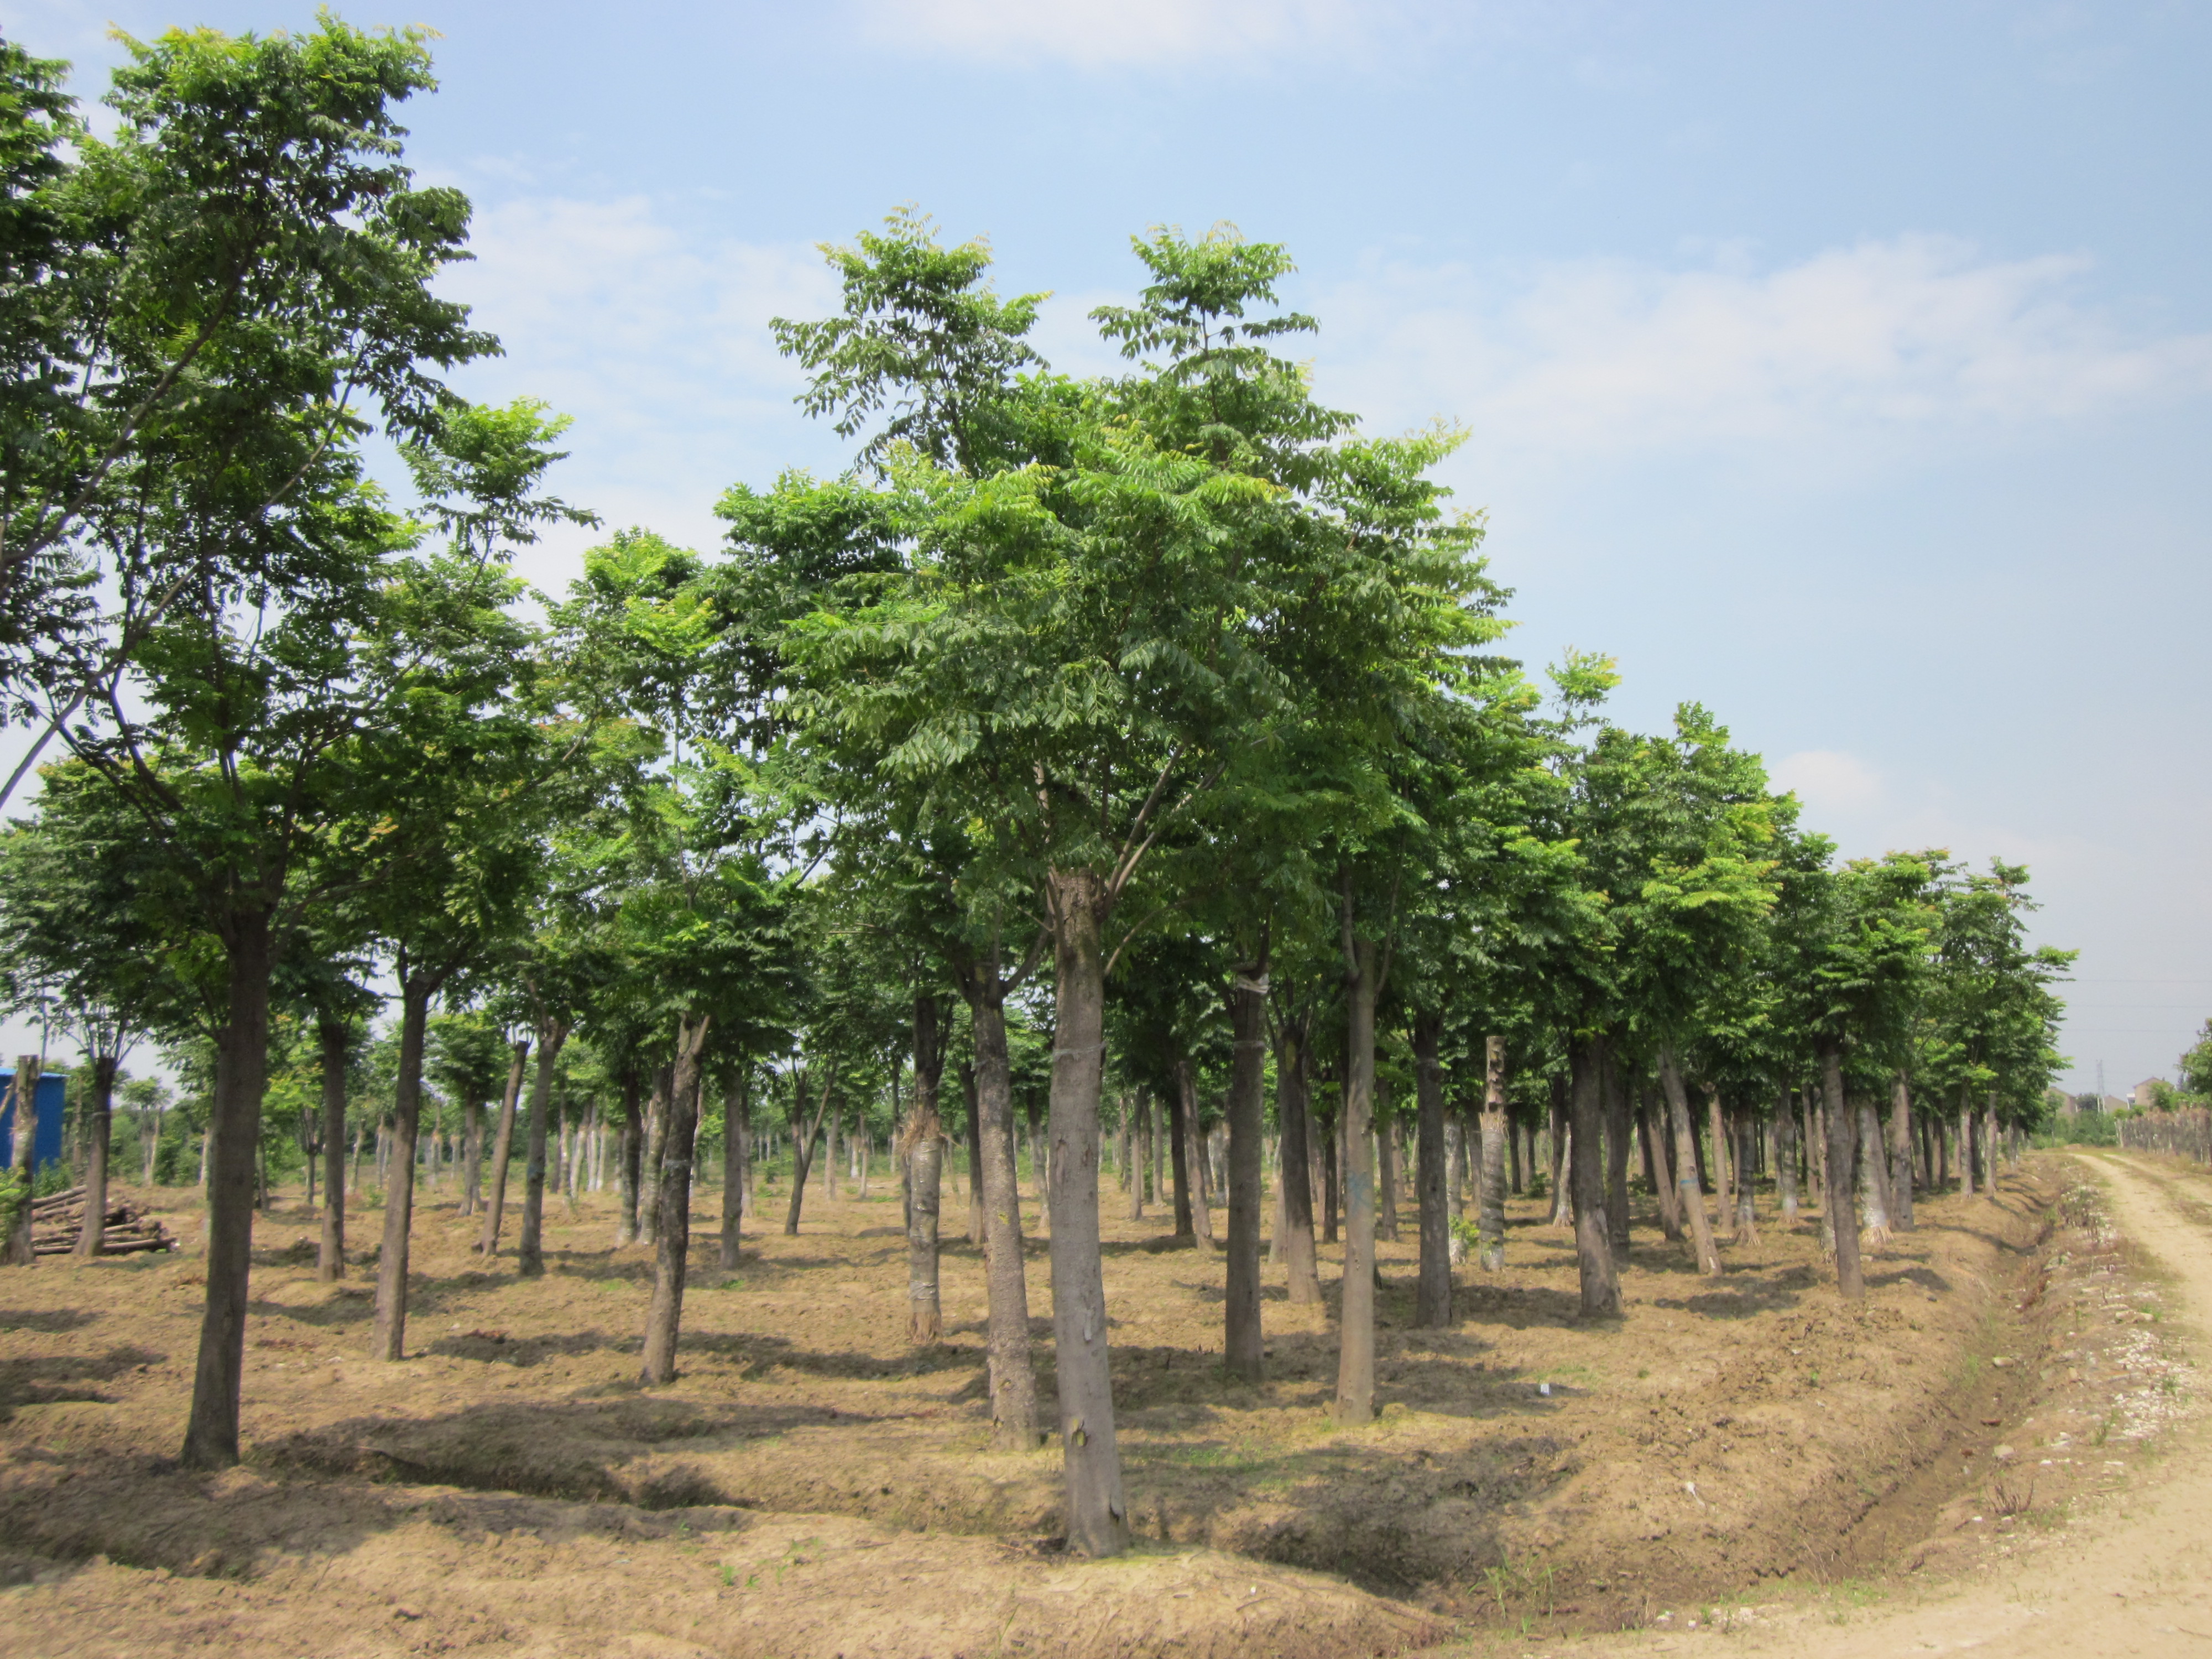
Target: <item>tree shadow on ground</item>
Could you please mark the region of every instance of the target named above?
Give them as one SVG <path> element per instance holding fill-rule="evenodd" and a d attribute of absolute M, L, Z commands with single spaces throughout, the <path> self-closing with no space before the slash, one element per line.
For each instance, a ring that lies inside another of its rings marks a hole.
<path fill-rule="evenodd" d="M 13 1330 L 33 1331 L 46 1334 L 62 1334 L 89 1325 L 101 1316 L 98 1314 L 77 1309 L 41 1310 L 0 1310 L 0 1334 Z"/>
<path fill-rule="evenodd" d="M 0 1360 L 0 1422 L 9 1421 L 19 1407 L 69 1402 L 112 1403 L 112 1396 L 88 1385 L 112 1380 L 127 1371 L 164 1363 L 167 1356 L 143 1347 L 127 1344 L 112 1346 L 103 1354 L 34 1356 Z"/>

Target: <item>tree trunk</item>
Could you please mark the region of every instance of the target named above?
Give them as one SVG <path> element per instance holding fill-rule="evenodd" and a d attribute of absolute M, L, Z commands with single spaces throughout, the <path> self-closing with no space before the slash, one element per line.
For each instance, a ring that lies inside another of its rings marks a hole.
<path fill-rule="evenodd" d="M 345 1232 L 345 1162 L 344 1123 L 347 1104 L 347 1066 L 351 1036 L 350 1026 L 343 1020 L 327 1019 L 319 1022 L 318 1031 L 321 1058 L 322 1132 L 325 1193 L 318 1260 L 318 1282 L 332 1283 L 343 1278 Z"/>
<path fill-rule="evenodd" d="M 1784 1090 L 1776 1109 L 1776 1127 L 1778 1142 L 1777 1176 L 1780 1212 L 1785 1224 L 1795 1222 L 1800 1209 L 1797 1163 L 1797 1119 L 1790 1091 Z"/>
<path fill-rule="evenodd" d="M 1910 1087 L 1905 1073 L 1900 1070 L 1893 1077 L 1889 1135 L 1889 1206 L 1892 1225 L 1901 1231 L 1915 1231 L 1913 1211 L 1914 1175 L 1914 1140 Z"/>
<path fill-rule="evenodd" d="M 981 1250 L 984 1239 L 984 1202 L 982 1199 L 982 1110 L 975 1101 L 975 1060 L 960 1060 L 960 1102 L 967 1111 L 967 1122 L 963 1127 L 969 1153 L 969 1243 Z"/>
<path fill-rule="evenodd" d="M 1276 1039 L 1277 1112 L 1280 1138 L 1281 1168 L 1279 1173 L 1284 1218 L 1284 1255 L 1288 1283 L 1288 1299 L 1293 1305 L 1318 1306 L 1322 1301 L 1315 1238 L 1311 1150 L 1315 1127 L 1310 1105 L 1310 1059 L 1308 1045 L 1309 1018 L 1286 1012 L 1278 1024 Z M 1233 1122 L 1231 1155 L 1235 1156 Z"/>
<path fill-rule="evenodd" d="M 1343 901 L 1348 975 L 1342 1136 L 1345 1200 L 1343 1270 L 1340 1283 L 1340 1349 L 1334 1417 L 1340 1426 L 1362 1426 L 1373 1421 L 1375 1412 L 1375 1261 L 1376 1205 L 1374 1155 L 1376 1012 L 1380 989 L 1379 953 L 1375 941 L 1358 934 L 1348 885 Z"/>
<path fill-rule="evenodd" d="M 1419 1252 L 1415 1324 L 1426 1328 L 1449 1328 L 1452 1322 L 1450 1230 L 1444 1126 L 1445 1111 L 1440 1052 L 1443 1018 L 1437 1015 L 1422 1015 L 1415 1019 L 1411 1039 L 1415 1063 L 1418 1204 Z"/>
<path fill-rule="evenodd" d="M 1115 1426 L 1098 1218 L 1099 1103 L 1103 1061 L 1103 973 L 1099 933 L 1107 908 L 1104 884 L 1092 871 L 1054 871 L 1048 875 L 1047 896 L 1055 955 L 1055 1016 L 1050 1105 L 1050 1249 L 1057 1378 L 1065 1486 L 1064 1516 L 1070 1550 L 1092 1558 L 1115 1555 L 1127 1549 L 1131 1538 Z"/>
<path fill-rule="evenodd" d="M 1999 1137 L 1995 1091 L 1991 1091 L 1986 1095 L 1978 1147 L 1983 1196 L 1990 1200 L 1996 1197 Z"/>
<path fill-rule="evenodd" d="M 401 963 L 402 1012 L 393 1117 L 393 1144 L 386 1184 L 386 1206 L 375 1304 L 373 1352 L 380 1359 L 393 1363 L 404 1359 L 413 1188 L 422 1095 L 422 1068 L 428 1002 L 438 988 L 438 980 L 422 973 L 407 973 L 404 956 Z"/>
<path fill-rule="evenodd" d="M 5 1255 L 9 1265 L 28 1267 L 36 1263 L 32 1205 L 34 1192 L 37 1118 L 36 1094 L 41 1064 L 38 1055 L 19 1056 L 9 1089 L 14 1103 L 12 1123 L 14 1141 L 10 1165 L 20 1194 L 9 1220 Z"/>
<path fill-rule="evenodd" d="M 1182 1157 L 1184 1199 L 1189 1217 L 1190 1235 L 1196 1244 L 1210 1247 L 1213 1243 L 1211 1212 L 1206 1195 L 1207 1175 L 1195 1067 L 1186 1059 L 1176 1081 L 1180 1108 L 1177 1116 L 1176 1134 Z"/>
<path fill-rule="evenodd" d="M 646 1109 L 644 1145 L 640 1180 L 639 1240 L 651 1247 L 658 1244 L 659 1218 L 659 1167 L 665 1155 L 673 1071 L 672 1063 L 656 1067 Z"/>
<path fill-rule="evenodd" d="M 1398 1237 L 1396 1194 L 1399 1181 L 1396 1154 L 1395 1105 L 1392 1100 L 1388 1079 L 1378 1075 L 1376 1085 L 1375 1148 L 1376 1200 L 1376 1237 L 1395 1243 Z"/>
<path fill-rule="evenodd" d="M 1879 1119 L 1872 1103 L 1863 1100 L 1854 1103 L 1852 1109 L 1857 1134 L 1858 1186 L 1863 1209 L 1863 1245 L 1879 1249 L 1888 1243 L 1890 1232 L 1886 1160 Z"/>
<path fill-rule="evenodd" d="M 261 912 L 231 915 L 225 939 L 228 983 L 225 1025 L 217 1032 L 215 1085 L 210 1112 L 204 1303 L 191 1408 L 181 1457 L 185 1468 L 221 1469 L 238 1462 L 244 1331 L 248 1303 L 254 1169 L 266 1076 L 269 991 L 272 957 L 268 916 Z M 26 1066 L 20 1061 L 16 1078 L 20 1088 Z"/>
<path fill-rule="evenodd" d="M 1685 1086 L 1671 1048 L 1662 1048 L 1660 1055 L 1661 1084 L 1674 1133 L 1674 1160 L 1676 1190 L 1691 1231 L 1699 1272 L 1706 1276 L 1718 1276 L 1723 1271 L 1697 1170 L 1696 1130 L 1690 1115 Z"/>
<path fill-rule="evenodd" d="M 1711 1148 L 1709 1162 L 1716 1212 L 1722 1219 L 1727 1218 L 1732 1204 L 1732 1171 L 1723 1107 L 1717 1087 L 1709 1082 L 1706 1086 L 1708 1109 L 1708 1138 Z"/>
<path fill-rule="evenodd" d="M 624 1070 L 622 1081 L 623 1116 L 617 1150 L 619 1194 L 616 1244 L 618 1248 L 635 1241 L 638 1237 L 643 1139 L 641 1108 L 641 1082 L 634 1066 Z"/>
<path fill-rule="evenodd" d="M 495 1137 L 487 1200 L 477 1246 L 478 1253 L 489 1259 L 495 1255 L 503 1221 L 504 1199 L 512 1153 L 517 1106 L 526 1072 L 530 1042 L 526 1038 L 512 1044 L 510 1073 L 503 1094 Z"/>
<path fill-rule="evenodd" d="M 805 1089 L 802 1079 L 794 1079 L 791 1120 L 793 1136 L 793 1185 L 784 1230 L 786 1236 L 799 1236 L 805 1186 L 813 1160 L 815 1146 L 833 1097 L 837 1060 L 833 1057 L 823 1069 L 821 1092 L 812 1120 L 802 1127 Z"/>
<path fill-rule="evenodd" d="M 1638 1112 L 1639 1130 L 1644 1138 L 1645 1160 L 1651 1170 L 1651 1183 L 1660 1215 L 1662 1236 L 1668 1243 L 1680 1243 L 1685 1236 L 1685 1220 L 1682 1212 L 1680 1190 L 1673 1177 L 1673 1164 L 1668 1154 L 1669 1137 L 1663 1096 L 1655 1107 L 1646 1086 Z"/>
<path fill-rule="evenodd" d="M 1502 1035 L 1492 1034 L 1485 1038 L 1485 1088 L 1480 1118 L 1480 1156 L 1478 1230 L 1480 1242 L 1480 1265 L 1483 1271 L 1497 1272 L 1504 1269 L 1507 1163 L 1511 1132 L 1506 1105 L 1506 1040 Z"/>
<path fill-rule="evenodd" d="M 1844 1099 L 1838 1046 L 1827 1041 L 1819 1049 L 1826 1139 L 1824 1211 L 1831 1219 L 1839 1292 L 1846 1300 L 1863 1300 L 1864 1291 L 1856 1228 L 1851 1224 L 1857 1127 Z"/>
<path fill-rule="evenodd" d="M 1610 1043 L 1603 1052 L 1601 1072 L 1606 1156 L 1605 1200 L 1608 1241 L 1617 1268 L 1627 1265 L 1631 1248 L 1628 1183 L 1632 1132 L 1630 1103 Z"/>
<path fill-rule="evenodd" d="M 1336 1109 L 1319 1120 L 1315 1126 L 1318 1131 L 1313 1150 L 1320 1164 L 1323 1204 L 1322 1243 L 1334 1244 L 1340 1241 L 1340 1218 L 1342 1205 L 1342 1168 L 1338 1125 L 1342 1111 L 1342 1083 L 1338 1079 L 1336 1091 L 1338 1097 Z"/>
<path fill-rule="evenodd" d="M 1753 1189 L 1748 1176 L 1756 1128 L 1749 1112 L 1739 1112 L 1735 1116 L 1735 1242 L 1740 1244 L 1756 1243 L 1757 1229 Z"/>
<path fill-rule="evenodd" d="M 918 1346 L 935 1345 L 942 1336 L 939 1271 L 939 1244 L 944 1136 L 939 1101 L 945 1038 L 938 1001 L 934 994 L 917 994 L 914 1000 L 914 1060 L 915 1073 L 906 1145 L 911 1200 L 908 1231 L 909 1343 Z"/>
<path fill-rule="evenodd" d="M 1196 1243 L 1192 1204 L 1192 1183 L 1194 1174 L 1188 1158 L 1189 1119 L 1194 1092 L 1187 1057 L 1179 1056 L 1171 1069 L 1166 1106 L 1169 1174 L 1171 1185 L 1174 1240 L 1191 1246 Z"/>
<path fill-rule="evenodd" d="M 988 1304 L 988 1378 L 991 1394 L 994 1443 L 1000 1450 L 1030 1450 L 1037 1447 L 1040 1433 L 1025 1282 L 1010 1062 L 1004 1018 L 1004 986 L 995 946 L 989 954 L 969 964 L 962 983 L 970 1007 L 975 1091 L 984 1155 L 982 1178 L 986 1226 L 984 1249 Z"/>
<path fill-rule="evenodd" d="M 544 1271 L 543 1250 L 543 1219 L 547 1167 L 548 1119 L 556 1064 L 570 1028 L 565 1021 L 544 1017 L 537 1024 L 538 1060 L 530 1100 L 526 1146 L 525 1194 L 518 1241 L 518 1269 L 521 1277 L 542 1276 Z M 691 1108 L 696 1126 L 696 1099 Z"/>
<path fill-rule="evenodd" d="M 464 1104 L 462 1191 L 456 1214 L 464 1218 L 478 1213 L 482 1204 L 483 1103 L 470 1100 Z"/>
<path fill-rule="evenodd" d="M 100 1254 L 107 1205 L 109 1146 L 112 1131 L 113 1085 L 118 1061 L 113 1054 L 100 1054 L 93 1058 L 93 1099 L 85 1113 L 86 1164 L 82 1219 L 74 1254 L 80 1259 L 90 1260 Z"/>
<path fill-rule="evenodd" d="M 1585 1316 L 1618 1315 L 1621 1306 L 1618 1272 L 1612 1249 L 1605 1198 L 1603 1073 L 1607 1047 L 1602 1037 L 1585 1036 L 1574 1039 L 1570 1046 L 1570 1178 L 1574 1195 L 1574 1222 L 1582 1312 Z"/>
<path fill-rule="evenodd" d="M 1549 1225 L 1567 1225 L 1571 1224 L 1573 1204 L 1567 1164 L 1571 1133 L 1568 1095 L 1569 1079 L 1556 1073 L 1550 1080 L 1548 1164 L 1549 1167 L 1551 1207 Z"/>
<path fill-rule="evenodd" d="M 1258 1382 L 1265 1370 L 1261 1287 L 1261 1240 L 1263 1194 L 1262 1164 L 1267 1051 L 1266 1004 L 1269 988 L 1264 950 L 1260 959 L 1236 968 L 1225 993 L 1232 1047 L 1227 1100 L 1228 1160 L 1224 1364 L 1231 1377 Z M 1197 1115 L 1194 1094 L 1185 1110 L 1194 1125 Z"/>
<path fill-rule="evenodd" d="M 676 1359 L 688 1269 L 692 1174 L 702 1080 L 700 1058 L 713 1018 L 710 1015 L 678 1016 L 675 1060 L 667 1093 L 665 1133 L 659 1172 L 659 1192 L 653 1289 L 646 1325 L 641 1382 L 647 1386 L 665 1385 L 677 1377 Z"/>
<path fill-rule="evenodd" d="M 750 1130 L 750 1065 L 741 1062 L 726 1091 L 725 1109 L 720 1266 L 726 1272 L 738 1267 L 741 1243 L 741 1224 L 746 1192 Z"/>
<path fill-rule="evenodd" d="M 1146 1133 L 1145 1097 L 1141 1086 L 1124 1106 L 1125 1139 L 1128 1164 L 1127 1188 L 1128 1196 L 1127 1219 L 1133 1222 L 1143 1218 L 1148 1160 L 1146 1152 Z"/>

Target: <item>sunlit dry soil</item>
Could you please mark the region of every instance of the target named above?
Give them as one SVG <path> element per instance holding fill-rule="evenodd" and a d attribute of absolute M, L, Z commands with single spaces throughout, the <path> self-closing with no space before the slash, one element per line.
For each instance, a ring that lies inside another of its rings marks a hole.
<path fill-rule="evenodd" d="M 1057 1553 L 1058 1457 L 989 1451 L 982 1376 L 983 1283 L 978 1252 L 955 1235 L 944 1261 L 947 1340 L 926 1352 L 905 1345 L 905 1255 L 896 1185 L 808 1202 L 799 1237 L 783 1237 L 775 1195 L 733 1274 L 696 1250 L 678 1382 L 647 1391 L 635 1382 L 651 1266 L 642 1249 L 612 1249 L 609 1202 L 551 1219 L 546 1278 L 519 1281 L 510 1254 L 484 1265 L 445 1191 L 418 1212 L 408 1362 L 368 1359 L 369 1266 L 335 1288 L 314 1283 L 310 1214 L 282 1206 L 260 1225 L 246 1394 L 246 1467 L 216 1478 L 176 1471 L 201 1296 L 191 1193 L 155 1193 L 185 1254 L 6 1271 L 0 1284 L 0 1581 L 27 1582 L 4 1615 L 44 1653 L 604 1652 L 614 1642 L 651 1654 L 1340 1653 L 1396 1650 L 1487 1626 L 1613 1626 L 1758 1583 L 1971 1559 L 1991 1487 L 2027 1467 L 2020 1446 L 2068 1437 L 2024 1515 L 2097 1477 L 2085 1450 L 2155 1428 L 2146 1312 L 2096 1259 L 2096 1215 L 2069 1164 L 2043 1158 L 2013 1175 L 1997 1201 L 1923 1200 L 1919 1227 L 1869 1259 L 1867 1303 L 1846 1308 L 1827 1284 L 1811 1220 L 1785 1228 L 1764 1201 L 1759 1241 L 1729 1247 L 1725 1278 L 1705 1282 L 1639 1211 L 1622 1319 L 1580 1322 L 1571 1237 L 1516 1202 L 1505 1273 L 1460 1272 L 1454 1330 L 1412 1330 L 1413 1228 L 1383 1246 L 1379 1425 L 1346 1432 L 1327 1419 L 1336 1349 L 1328 1311 L 1293 1310 L 1267 1269 L 1268 1380 L 1235 1385 L 1220 1375 L 1221 1257 L 1167 1244 L 1164 1218 L 1129 1222 L 1110 1183 L 1105 1200 L 1117 1413 L 1139 1553 L 1117 1565 L 1070 1564 Z M 1041 1389 L 1050 1401 L 1049 1285 L 1041 1243 L 1029 1272 Z"/>

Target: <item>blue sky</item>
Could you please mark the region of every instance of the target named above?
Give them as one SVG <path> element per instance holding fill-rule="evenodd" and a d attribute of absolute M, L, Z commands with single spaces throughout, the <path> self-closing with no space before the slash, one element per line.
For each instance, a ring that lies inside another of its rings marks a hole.
<path fill-rule="evenodd" d="M 479 260 L 451 280 L 509 351 L 464 380 L 472 396 L 541 395 L 576 417 L 562 491 L 605 514 L 707 545 L 721 487 L 843 460 L 835 436 L 799 419 L 765 319 L 821 313 L 833 294 L 812 249 L 915 202 L 957 237 L 988 234 L 1007 289 L 1053 289 L 1042 343 L 1064 368 L 1104 362 L 1083 313 L 1133 285 L 1127 237 L 1151 224 L 1233 222 L 1296 253 L 1291 299 L 1324 324 L 1311 349 L 1322 392 L 1385 429 L 1451 418 L 1471 434 L 1449 471 L 1463 503 L 1489 511 L 1493 568 L 1516 592 L 1517 648 L 1538 663 L 1571 645 L 1615 653 L 1626 676 L 1617 712 L 1647 726 L 1692 697 L 1713 707 L 1852 854 L 1930 844 L 2033 865 L 2044 940 L 2083 949 L 2066 1042 L 2078 1088 L 2162 1073 L 2212 1007 L 2203 619 L 2212 612 L 2212 193 L 2204 191 L 2212 9 L 2197 4 L 1351 4 L 1326 0 L 846 0 L 808 6 L 410 3 L 407 16 L 343 7 L 351 20 L 432 25 L 443 88 L 411 112 L 416 165 L 476 200 Z M 36 51 L 75 59 L 87 94 L 114 55 L 104 26 L 299 27 L 305 6 L 0 3 L 0 27 Z M 538 549 L 527 574 L 559 586 L 584 542 Z"/>

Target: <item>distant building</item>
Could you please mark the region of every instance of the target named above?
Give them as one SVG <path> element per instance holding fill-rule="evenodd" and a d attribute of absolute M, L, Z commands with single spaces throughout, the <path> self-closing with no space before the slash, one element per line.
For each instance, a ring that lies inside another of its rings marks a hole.
<path fill-rule="evenodd" d="M 2138 1083 L 2132 1091 L 2132 1103 L 2138 1109 L 2153 1109 L 2159 1105 L 2161 1096 L 2170 1094 L 2173 1086 L 2164 1079 L 2152 1078 Z"/>
<path fill-rule="evenodd" d="M 2111 1095 L 2102 1097 L 2098 1109 L 2107 1114 L 2129 1109 L 2136 1103 L 2130 1099 Z"/>

